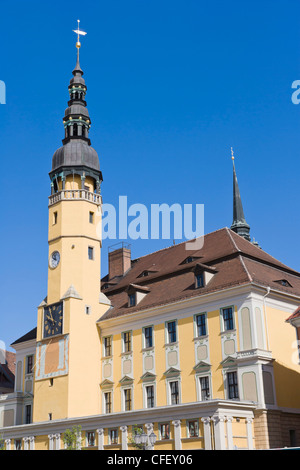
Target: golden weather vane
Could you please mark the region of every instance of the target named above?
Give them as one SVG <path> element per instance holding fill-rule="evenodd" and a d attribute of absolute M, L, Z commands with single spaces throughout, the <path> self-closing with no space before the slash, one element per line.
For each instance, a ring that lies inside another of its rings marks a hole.
<path fill-rule="evenodd" d="M 80 25 L 79 27 L 80 20 L 77 20 L 78 24 L 78 26 L 77 30 L 73 30 L 77 35 L 77 40 L 76 47 L 79 49 L 81 46 L 80 40 L 78 39 L 80 39 L 80 35 L 85 36 L 87 33 L 83 31 L 80 30 Z"/>

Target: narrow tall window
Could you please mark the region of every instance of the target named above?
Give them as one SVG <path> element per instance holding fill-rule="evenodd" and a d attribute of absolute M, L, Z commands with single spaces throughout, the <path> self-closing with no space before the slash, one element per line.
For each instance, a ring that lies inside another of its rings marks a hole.
<path fill-rule="evenodd" d="M 196 316 L 197 335 L 198 337 L 207 335 L 206 334 L 206 316 L 205 314 L 201 314 Z"/>
<path fill-rule="evenodd" d="M 195 275 L 195 284 L 196 288 L 204 287 L 204 274 L 202 273 Z"/>
<path fill-rule="evenodd" d="M 152 385 L 148 385 L 150 386 L 146 386 L 146 392 L 147 404 L 147 408 L 153 408 L 154 406 L 154 386 Z"/>
<path fill-rule="evenodd" d="M 125 389 L 124 392 L 124 397 L 125 411 L 130 411 L 132 408 L 132 398 L 131 389 Z"/>
<path fill-rule="evenodd" d="M 33 371 L 33 355 L 29 355 L 31 356 L 27 356 L 27 361 L 26 372 L 27 374 L 31 374 Z"/>
<path fill-rule="evenodd" d="M 89 260 L 93 260 L 94 258 L 94 248 L 92 247 L 88 247 L 88 258 Z"/>
<path fill-rule="evenodd" d="M 169 423 L 164 423 L 160 424 L 160 434 L 161 440 L 171 439 L 170 438 L 170 427 Z"/>
<path fill-rule="evenodd" d="M 30 424 L 31 422 L 31 405 L 26 405 L 25 410 L 25 424 Z"/>
<path fill-rule="evenodd" d="M 109 337 L 104 337 L 104 353 L 105 357 L 113 355 L 112 354 L 112 343 L 110 335 Z"/>
<path fill-rule="evenodd" d="M 87 432 L 87 445 L 88 447 L 92 447 L 95 446 L 95 432 Z"/>
<path fill-rule="evenodd" d="M 237 376 L 237 372 L 229 372 L 227 373 L 228 389 L 228 395 L 229 399 L 237 399 L 239 398 L 238 387 Z"/>
<path fill-rule="evenodd" d="M 153 328 L 151 327 L 146 327 L 144 330 L 145 344 L 145 348 L 151 348 L 153 345 Z"/>
<path fill-rule="evenodd" d="M 177 338 L 176 337 L 176 322 L 174 321 L 172 321 L 167 324 L 168 336 L 168 343 L 172 343 L 176 342 Z"/>
<path fill-rule="evenodd" d="M 110 392 L 105 392 L 104 394 L 105 412 L 107 414 L 112 412 L 112 393 Z"/>
<path fill-rule="evenodd" d="M 91 212 L 90 210 L 89 215 L 89 223 L 93 224 L 94 222 L 94 212 Z"/>
<path fill-rule="evenodd" d="M 78 134 L 78 128 L 77 123 L 74 123 L 73 126 L 73 136 L 77 136 Z"/>
<path fill-rule="evenodd" d="M 225 331 L 234 329 L 233 312 L 232 306 L 228 308 L 226 308 L 222 309 L 223 314 L 223 318 L 224 328 Z"/>
<path fill-rule="evenodd" d="M 53 223 L 54 225 L 57 224 L 58 214 L 56 210 L 53 214 Z"/>
<path fill-rule="evenodd" d="M 135 306 L 136 304 L 136 294 L 134 293 L 130 294 L 129 293 L 128 299 L 129 303 L 129 307 Z"/>
<path fill-rule="evenodd" d="M 207 400 L 210 396 L 209 381 L 209 377 L 207 376 L 200 378 L 200 383 L 201 399 L 202 401 Z"/>
<path fill-rule="evenodd" d="M 177 404 L 179 404 L 179 385 L 178 381 L 172 381 L 174 382 L 170 382 L 170 387 L 171 403 L 172 405 Z"/>
<path fill-rule="evenodd" d="M 125 352 L 130 352 L 131 350 L 131 332 L 125 332 L 123 335 L 124 351 Z"/>

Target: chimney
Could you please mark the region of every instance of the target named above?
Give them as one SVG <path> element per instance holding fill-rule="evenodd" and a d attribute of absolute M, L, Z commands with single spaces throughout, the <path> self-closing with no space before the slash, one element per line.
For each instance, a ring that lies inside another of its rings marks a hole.
<path fill-rule="evenodd" d="M 113 278 L 118 276 L 122 276 L 130 269 L 131 265 L 131 252 L 130 245 L 125 246 L 122 242 L 122 247 L 113 251 L 109 251 L 109 280 L 113 279 Z"/>

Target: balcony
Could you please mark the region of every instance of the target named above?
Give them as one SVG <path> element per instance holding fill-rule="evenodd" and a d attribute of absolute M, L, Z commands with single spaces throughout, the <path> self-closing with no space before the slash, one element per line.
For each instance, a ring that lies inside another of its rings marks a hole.
<path fill-rule="evenodd" d="M 50 196 L 49 197 L 49 206 L 50 206 L 59 202 L 62 200 L 85 200 L 94 203 L 98 205 L 102 204 L 102 196 L 99 194 L 83 189 L 76 189 L 72 190 L 62 190 L 55 193 Z"/>

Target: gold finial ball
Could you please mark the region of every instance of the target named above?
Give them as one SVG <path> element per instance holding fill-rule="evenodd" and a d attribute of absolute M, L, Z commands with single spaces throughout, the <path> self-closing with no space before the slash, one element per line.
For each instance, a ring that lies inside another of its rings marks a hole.
<path fill-rule="evenodd" d="M 81 43 L 79 41 L 76 43 L 76 47 L 79 49 L 81 47 Z"/>
<path fill-rule="evenodd" d="M 233 159 L 231 160 L 234 160 L 234 156 L 230 157 Z"/>

